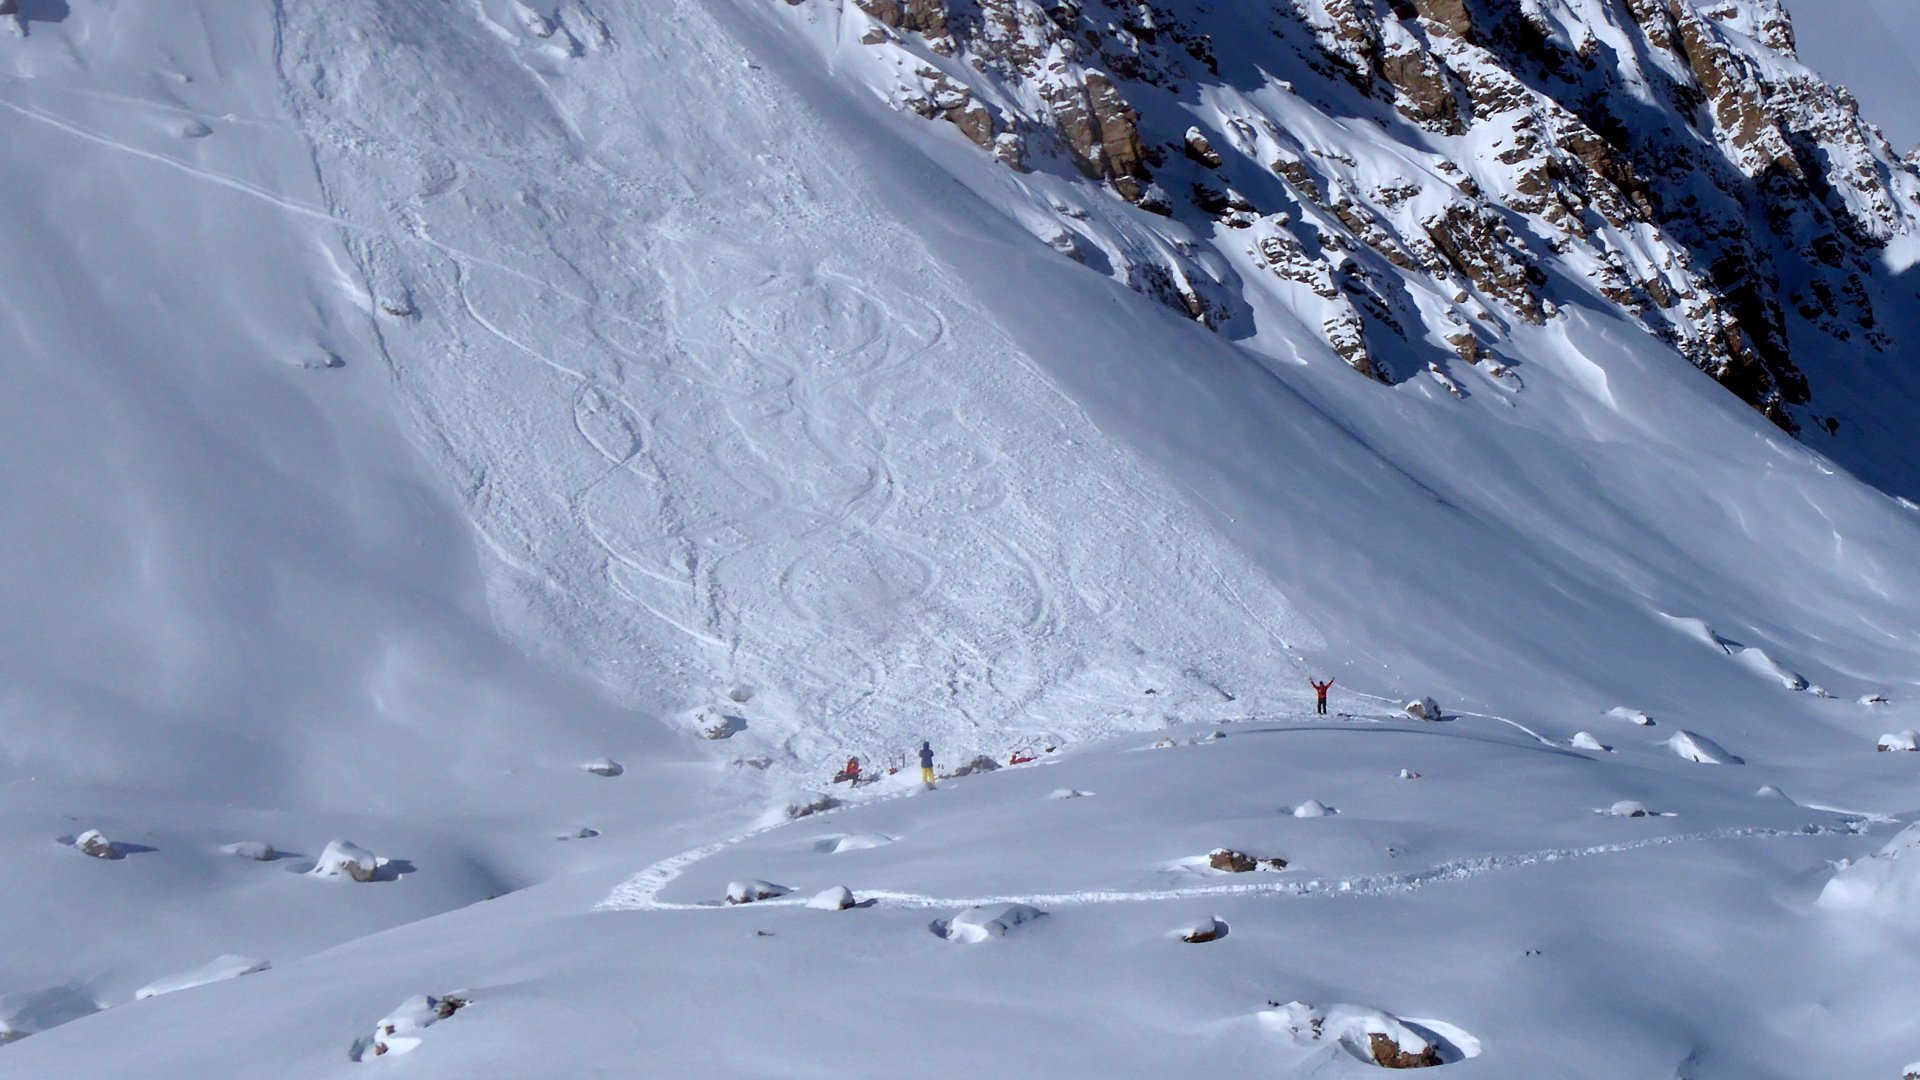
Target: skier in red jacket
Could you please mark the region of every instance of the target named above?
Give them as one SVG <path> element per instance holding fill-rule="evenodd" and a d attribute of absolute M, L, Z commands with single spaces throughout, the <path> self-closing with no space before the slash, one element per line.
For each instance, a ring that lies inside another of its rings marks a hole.
<path fill-rule="evenodd" d="M 1310 678 L 1310 683 L 1317 692 L 1317 713 L 1324 716 L 1327 712 L 1327 691 L 1333 685 L 1335 680 L 1330 678 L 1323 683 Z"/>

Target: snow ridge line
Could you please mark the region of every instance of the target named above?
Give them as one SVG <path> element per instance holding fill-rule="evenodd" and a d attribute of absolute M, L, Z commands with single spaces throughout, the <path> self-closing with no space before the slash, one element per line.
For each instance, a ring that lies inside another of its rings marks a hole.
<path fill-rule="evenodd" d="M 1797 829 L 1738 827 L 1575 848 L 1553 848 L 1532 852 L 1466 857 L 1405 874 L 1379 874 L 1337 879 L 1316 879 L 1143 890 L 1090 890 L 1070 893 L 997 895 L 980 897 L 941 897 L 887 890 L 861 891 L 857 896 L 900 908 L 956 908 L 1017 902 L 1046 908 L 1116 903 L 1142 903 L 1216 896 L 1272 895 L 1282 897 L 1337 896 L 1382 896 L 1408 894 L 1433 884 L 1460 881 L 1518 867 L 1567 861 L 1685 843 L 1859 834 L 1859 822 L 1840 825 L 1808 824 Z M 658 892 L 688 866 L 737 843 L 786 824 L 782 822 L 686 852 L 650 866 L 614 890 L 593 909 L 597 911 L 669 910 L 723 910 L 718 902 L 695 903 L 669 902 L 658 899 Z M 791 906 L 805 903 L 805 896 L 759 901 L 755 906 Z"/>

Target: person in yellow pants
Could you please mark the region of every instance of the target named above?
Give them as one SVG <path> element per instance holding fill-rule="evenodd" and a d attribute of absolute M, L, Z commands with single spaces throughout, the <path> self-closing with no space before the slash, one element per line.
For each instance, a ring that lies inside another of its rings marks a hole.
<path fill-rule="evenodd" d="M 935 783 L 935 776 L 933 764 L 933 753 L 930 748 L 930 743 L 925 740 L 919 750 L 919 755 L 921 767 L 921 778 L 924 784 L 931 788 Z"/>

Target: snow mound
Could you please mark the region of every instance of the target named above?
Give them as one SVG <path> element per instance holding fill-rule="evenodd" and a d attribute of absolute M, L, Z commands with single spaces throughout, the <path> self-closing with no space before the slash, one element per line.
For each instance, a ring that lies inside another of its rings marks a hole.
<path fill-rule="evenodd" d="M 259 972 L 271 969 L 270 961 L 231 954 L 227 954 L 189 971 L 155 981 L 135 991 L 134 998 L 140 1000 Z"/>
<path fill-rule="evenodd" d="M 313 869 L 309 872 L 312 876 L 325 878 L 346 877 L 358 882 L 369 882 L 374 880 L 379 870 L 388 861 L 346 840 L 334 840 L 327 845 Z"/>
<path fill-rule="evenodd" d="M 816 850 L 831 854 L 839 854 L 853 851 L 874 849 L 896 842 L 896 837 L 878 833 L 862 833 L 858 834 L 842 834 L 820 838 L 815 844 Z"/>
<path fill-rule="evenodd" d="M 810 909 L 834 911 L 845 910 L 855 906 L 855 898 L 849 889 L 843 886 L 837 886 L 822 891 L 807 901 L 806 907 Z"/>
<path fill-rule="evenodd" d="M 41 990 L 0 995 L 0 1045 L 97 1013 L 101 1007 L 93 998 L 73 987 L 54 987 Z"/>
<path fill-rule="evenodd" d="M 960 943 L 975 944 L 1001 937 L 1030 926 L 1046 916 L 1045 912 L 1026 904 L 1010 903 L 970 907 L 946 919 L 936 920 L 929 927 L 937 936 Z"/>
<path fill-rule="evenodd" d="M 606 777 L 616 777 L 622 775 L 625 770 L 621 764 L 609 758 L 603 757 L 582 764 L 580 768 L 595 775 Z"/>
<path fill-rule="evenodd" d="M 1913 752 L 1920 751 L 1920 734 L 1913 730 L 1907 730 L 1902 732 L 1883 734 L 1877 741 L 1876 748 L 1878 752 L 1899 751 Z"/>
<path fill-rule="evenodd" d="M 1258 1019 L 1265 1028 L 1289 1034 L 1298 1046 L 1334 1043 L 1360 1061 L 1388 1068 L 1418 1068 L 1447 1064 L 1478 1056 L 1481 1049 L 1479 1040 L 1455 1026 L 1441 1021 L 1401 1018 L 1379 1009 L 1350 1004 L 1338 1004 L 1322 1007 L 1295 1001 L 1258 1013 Z"/>
<path fill-rule="evenodd" d="M 1328 816 L 1336 812 L 1316 799 L 1310 799 L 1293 808 L 1291 813 L 1294 818 L 1316 818 Z"/>
<path fill-rule="evenodd" d="M 1584 731 L 1579 731 L 1569 741 L 1569 746 L 1575 749 L 1579 749 L 1606 752 L 1612 752 L 1612 747 L 1601 743 L 1594 735 Z"/>
<path fill-rule="evenodd" d="M 590 827 L 580 826 L 565 831 L 557 835 L 556 839 L 564 841 L 578 839 L 594 838 L 600 835 L 599 831 Z"/>
<path fill-rule="evenodd" d="M 1621 706 L 1609 710 L 1608 716 L 1624 720 L 1642 726 L 1654 726 L 1654 721 L 1646 712 Z"/>
<path fill-rule="evenodd" d="M 1614 803 L 1609 807 L 1606 813 L 1612 816 L 1621 817 L 1645 817 L 1650 816 L 1649 811 L 1643 803 L 1633 800 L 1622 800 Z"/>
<path fill-rule="evenodd" d="M 1676 755 L 1688 761 L 1707 764 L 1742 764 L 1742 759 L 1730 753 L 1710 738 L 1682 729 L 1664 743 Z"/>
<path fill-rule="evenodd" d="M 1690 636 L 1719 649 L 1734 660 L 1755 673 L 1778 681 L 1787 689 L 1803 692 L 1811 685 L 1805 678 L 1782 665 L 1764 650 L 1726 638 L 1700 619 L 1691 617 L 1663 616 Z"/>
<path fill-rule="evenodd" d="M 725 902 L 730 905 L 738 905 L 773 899 L 792 892 L 792 888 L 758 879 L 743 881 L 733 881 L 728 884 L 725 896 Z"/>
<path fill-rule="evenodd" d="M 1407 780 L 1416 779 L 1420 778 L 1421 774 L 1415 771 L 1405 768 L 1401 768 L 1397 776 L 1398 779 Z"/>
<path fill-rule="evenodd" d="M 273 861 L 279 857 L 279 853 L 268 843 L 259 841 L 242 841 L 221 845 L 218 849 L 222 854 L 257 861 Z"/>
<path fill-rule="evenodd" d="M 1906 827 L 1875 854 L 1841 867 L 1827 883 L 1817 900 L 1817 905 L 1828 910 L 1856 912 L 1883 919 L 1897 918 L 1920 924 L 1920 822 Z"/>
<path fill-rule="evenodd" d="M 1225 920 L 1214 917 L 1209 917 L 1175 929 L 1171 934 L 1179 940 L 1188 943 L 1205 943 L 1215 941 L 1228 935 L 1229 927 Z"/>
<path fill-rule="evenodd" d="M 405 1054 L 418 1047 L 425 1030 L 471 1004 L 465 995 L 450 994 L 439 998 L 428 995 L 420 995 L 409 999 L 377 1023 L 373 1034 L 356 1041 L 350 1053 L 351 1061 L 360 1062 L 383 1056 Z"/>
<path fill-rule="evenodd" d="M 1046 797 L 1051 800 L 1062 800 L 1082 798 L 1090 796 L 1092 792 L 1071 788 L 1055 789 Z"/>

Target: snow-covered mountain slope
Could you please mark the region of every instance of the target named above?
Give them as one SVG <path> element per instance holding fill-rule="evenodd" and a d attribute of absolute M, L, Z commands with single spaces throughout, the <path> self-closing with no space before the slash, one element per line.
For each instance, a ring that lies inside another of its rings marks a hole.
<path fill-rule="evenodd" d="M 1703 921 L 1729 894 L 1782 895 L 1680 951 L 1701 964 L 1805 927 L 1823 860 L 1877 848 L 1859 811 L 1912 812 L 1908 755 L 1873 750 L 1875 738 L 1917 724 L 1912 507 L 1797 441 L 1700 372 L 1685 303 L 1635 310 L 1574 273 L 1509 201 L 1455 221 L 1438 199 L 1443 149 L 1499 193 L 1476 129 L 1416 135 L 1391 103 L 1307 62 L 1315 23 L 1216 37 L 1224 76 L 1136 106 L 1155 140 L 1203 120 L 1225 169 L 1248 175 L 1278 143 L 1225 165 L 1230 115 L 1271 121 L 1306 164 L 1308 182 L 1404 169 L 1421 182 L 1400 203 L 1459 227 L 1451 272 L 1397 266 L 1387 229 L 1360 247 L 1359 211 L 1227 204 L 1249 229 L 1152 204 L 1145 172 L 1086 177 L 1037 127 L 1018 159 L 891 100 L 889 63 L 948 60 L 905 15 L 887 18 L 817 1 L 20 4 L 26 33 L 0 39 L 0 835 L 31 885 L 1 895 L 0 1023 L 37 1035 L 0 1051 L 0 1076 L 124 1075 L 130 1059 L 185 1075 L 336 1075 L 357 1038 L 409 994 L 476 988 L 476 1011 L 436 1023 L 414 1059 L 456 1076 L 496 1060 L 507 1075 L 563 1055 L 526 1037 L 534 1026 L 567 1039 L 570 1072 L 625 1060 L 598 1008 L 629 1016 L 692 965 L 714 980 L 687 1001 L 751 991 L 757 945 L 709 913 L 586 913 L 647 862 L 739 829 L 851 752 L 879 759 L 929 737 L 945 766 L 1023 746 L 1297 714 L 1310 674 L 1372 708 L 1431 693 L 1472 737 L 1417 852 L 1421 873 L 1614 842 L 1587 840 L 1595 806 L 1681 807 L 1689 840 L 1717 854 L 1700 873 L 1622 849 Z M 969 881 L 875 853 L 872 874 L 846 884 L 940 898 L 1143 893 L 1109 926 L 1139 937 L 1186 897 L 1114 849 L 1038 885 L 1045 861 L 979 870 Z M 804 1074 L 808 994 L 759 1051 L 726 1013 L 675 1006 L 644 1022 L 673 1027 L 665 1075 Z M 1544 770 L 1526 805 L 1537 829 L 1481 821 L 1515 769 L 1590 728 L 1652 771 L 1584 759 L 1578 781 Z M 1741 1038 L 1728 1015 L 1689 1013 L 1644 1059 L 1739 1076 L 1768 1046 Z M 1472 1021 L 1386 998 L 1323 952 L 1291 974 L 1325 1004 L 1350 1001 L 1459 1025 L 1484 1042 L 1502 1000 L 1484 983 Z M 1397 821 L 1410 809 L 1369 793 L 1395 774 L 1331 733 L 1302 765 L 1352 772 L 1343 786 L 1291 794 Z M 1819 369 L 1794 350 L 1818 390 L 1896 420 L 1914 405 L 1892 359 Z M 1605 949 L 1583 945 L 1560 987 L 1606 1014 L 1595 1030 L 1631 1030 L 1655 1004 L 1609 996 Z M 850 1004 L 873 1039 L 951 997 L 867 982 Z M 1711 306 L 1664 225 L 1631 216 L 1611 236 Z M 389 859 L 366 883 L 284 874 L 348 838 Z M 1617 899 L 1602 861 L 1549 913 L 1589 936 Z M 870 944 L 818 938 L 889 966 L 895 929 L 945 948 L 902 896 Z M 216 957 L 272 960 L 272 970 L 131 1004 Z M 1206 976 L 1222 1011 L 1263 994 L 1258 949 Z M 1253 812 L 1199 801 L 1187 816 L 1116 818 L 1139 832 L 1205 831 Z M 1361 376 L 1316 303 L 1348 304 L 1385 381 Z M 968 798 L 937 815 L 974 845 L 1021 842 Z M 1079 1031 L 1112 1035 L 1111 999 L 1029 1007 Z M 1890 435 L 1852 445 L 1896 493 L 1914 475 Z M 1259 890 L 1220 912 L 1246 942 L 1282 912 Z M 1854 959 L 1750 1006 L 1811 1009 Z M 1018 71 L 976 80 L 968 91 L 1029 120 Z M 148 851 L 94 861 L 54 840 L 94 829 Z M 1017 1057 L 942 1057 L 952 1076 L 1048 1071 Z M 1475 356 L 1407 367 L 1455 328 L 1474 328 Z M 1462 949 L 1508 948 L 1519 930 L 1482 912 Z M 1387 874 L 1337 843 L 1314 856 L 1353 880 Z M 1847 1062 L 1877 1062 L 1912 1032 L 1890 1019 Z M 1541 907 L 1533 875 L 1493 888 L 1501 910 Z M 218 850 L 251 839 L 300 855 L 261 865 Z M 1265 1050 L 1219 1041 L 1223 1071 L 1254 1071 Z M 1477 1069 L 1513 1076 L 1554 1057 L 1526 1049 Z M 1248 750 L 1233 791 L 1291 760 Z M 1096 982 L 1146 976 L 1120 953 L 1095 961 Z M 1160 781 L 1153 755 L 1120 756 L 1129 785 Z M 1800 815 L 1746 799 L 1776 782 L 1801 800 Z M 1406 340 L 1342 283 L 1369 280 Z M 1662 748 L 1742 759 L 1732 779 Z M 1008 970 L 977 969 L 960 997 L 989 997 Z M 1149 1073 L 1138 1037 L 1114 1041 L 1111 1059 Z M 1052 824 L 1038 851 L 1070 846 L 1084 823 Z M 1714 40 L 1735 38 L 1749 5 L 1712 18 Z M 1285 169 L 1249 190 L 1305 192 Z M 1813 839 L 1738 841 L 1813 824 Z M 942 1030 L 987 1039 L 987 1017 Z"/>

